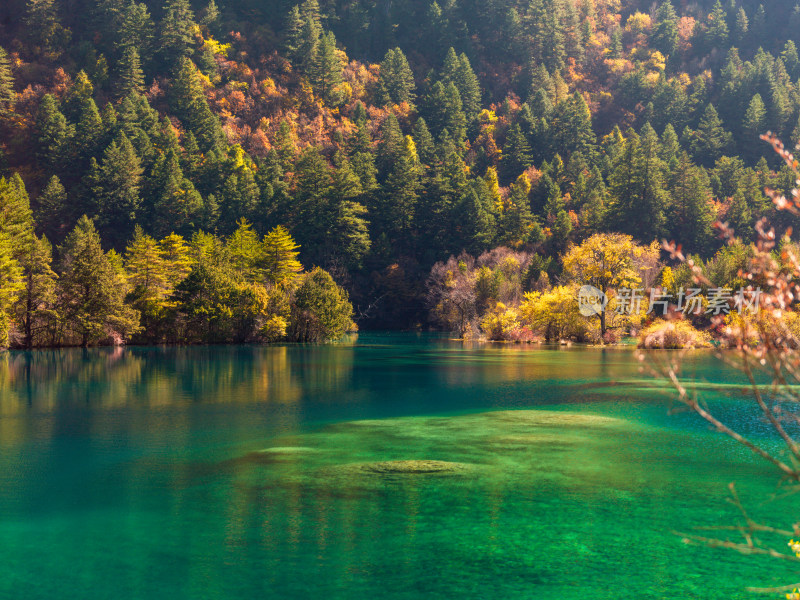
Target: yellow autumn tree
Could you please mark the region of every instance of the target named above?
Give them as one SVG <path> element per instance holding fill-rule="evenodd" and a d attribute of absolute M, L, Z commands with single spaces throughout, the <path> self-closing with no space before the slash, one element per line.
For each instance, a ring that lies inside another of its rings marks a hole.
<path fill-rule="evenodd" d="M 633 288 L 641 286 L 643 272 L 654 269 L 658 261 L 659 249 L 657 243 L 645 246 L 636 243 L 630 235 L 615 233 L 600 233 L 592 236 L 578 246 L 573 247 L 563 259 L 564 273 L 570 280 L 580 285 L 591 285 L 607 294 L 613 288 Z M 606 333 L 606 306 L 599 312 L 601 335 Z"/>

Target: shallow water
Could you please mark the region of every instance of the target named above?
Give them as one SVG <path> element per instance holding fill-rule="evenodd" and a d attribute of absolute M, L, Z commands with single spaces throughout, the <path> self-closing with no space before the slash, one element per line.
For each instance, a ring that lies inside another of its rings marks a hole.
<path fill-rule="evenodd" d="M 746 598 L 745 585 L 779 585 L 800 579 L 791 565 L 683 544 L 672 531 L 735 523 L 736 509 L 725 502 L 727 483 L 734 480 L 753 513 L 783 527 L 797 520 L 784 502 L 762 503 L 776 487 L 772 470 L 688 414 L 669 414 L 668 390 L 640 372 L 632 350 L 465 345 L 435 336 L 362 334 L 356 343 L 332 346 L 153 348 L 48 351 L 5 354 L 0 361 L 0 598 L 52 599 L 429 598 L 538 599 Z M 701 385 L 698 389 L 724 417 L 767 445 L 771 443 L 763 425 L 740 399 L 723 400 Z M 690 373 L 707 382 L 724 382 L 735 392 L 742 380 L 721 367 L 710 353 L 697 352 L 686 365 Z"/>

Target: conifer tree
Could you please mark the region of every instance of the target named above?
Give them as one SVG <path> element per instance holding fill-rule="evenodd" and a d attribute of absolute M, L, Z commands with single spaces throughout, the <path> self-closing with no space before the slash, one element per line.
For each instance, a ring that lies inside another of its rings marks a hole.
<path fill-rule="evenodd" d="M 184 124 L 194 135 L 202 150 L 206 152 L 211 149 L 216 148 L 222 142 L 222 132 L 217 118 L 211 110 L 205 97 L 196 66 L 187 58 L 183 58 L 173 82 L 170 96 L 171 104 L 175 112 Z"/>
<path fill-rule="evenodd" d="M 678 17 L 670 0 L 666 0 L 660 4 L 656 12 L 655 19 L 655 24 L 651 33 L 650 38 L 652 46 L 666 56 L 670 56 L 674 54 L 677 48 L 678 42 Z"/>
<path fill-rule="evenodd" d="M 380 65 L 380 71 L 378 85 L 378 99 L 383 104 L 399 104 L 406 102 L 413 110 L 415 97 L 415 86 L 414 77 L 407 60 L 401 48 L 389 49 Z"/>
<path fill-rule="evenodd" d="M 58 41 L 57 37 L 62 30 L 57 12 L 57 6 L 54 0 L 28 0 L 24 22 L 26 27 L 25 32 L 34 46 L 37 53 L 52 53 Z"/>
<path fill-rule="evenodd" d="M 191 250 L 185 239 L 181 236 L 174 233 L 170 233 L 159 242 L 162 260 L 164 261 L 165 275 L 168 289 L 172 290 L 187 277 L 191 270 L 193 262 L 191 256 Z"/>
<path fill-rule="evenodd" d="M 141 94 L 144 90 L 144 75 L 142 69 L 138 50 L 133 46 L 126 47 L 119 62 L 116 80 L 116 89 L 118 98 L 124 98 L 134 94 Z"/>
<path fill-rule="evenodd" d="M 731 134 L 724 129 L 720 118 L 714 106 L 710 103 L 703 113 L 697 131 L 692 135 L 691 146 L 696 159 L 706 166 L 711 166 L 729 147 L 732 140 Z"/>
<path fill-rule="evenodd" d="M 713 238 L 712 227 L 714 215 L 709 202 L 711 195 L 707 177 L 703 169 L 693 165 L 687 153 L 682 152 L 670 180 L 671 201 L 666 213 L 669 232 L 672 239 L 678 240 L 689 250 L 695 252 L 704 252 Z"/>
<path fill-rule="evenodd" d="M 16 173 L 9 178 L 0 178 L 0 231 L 6 235 L 12 245 L 12 251 L 17 258 L 17 252 L 23 252 L 25 246 L 33 235 L 33 218 L 28 195 L 23 181 L 19 174 Z"/>
<path fill-rule="evenodd" d="M 0 229 L 0 348 L 7 348 L 9 344 L 9 334 L 12 308 L 17 301 L 18 297 L 24 286 L 22 270 L 18 262 L 14 257 L 14 247 L 10 236 Z"/>
<path fill-rule="evenodd" d="M 726 48 L 728 43 L 729 33 L 727 22 L 727 16 L 721 2 L 717 0 L 714 5 L 708 18 L 710 22 L 706 35 L 708 42 L 709 48 Z"/>
<path fill-rule="evenodd" d="M 155 28 L 154 24 L 146 4 L 132 1 L 124 7 L 118 35 L 115 40 L 117 56 L 122 56 L 127 48 L 134 48 L 138 52 L 140 59 L 148 62 L 152 55 L 152 51 Z"/>
<path fill-rule="evenodd" d="M 159 39 L 161 52 L 168 66 L 177 65 L 185 58 L 191 54 L 194 37 L 192 31 L 195 26 L 194 15 L 188 0 L 167 0 L 164 9 L 164 16 L 161 21 Z"/>
<path fill-rule="evenodd" d="M 35 221 L 39 230 L 52 239 L 59 239 L 64 235 L 63 226 L 72 222 L 71 207 L 68 202 L 66 191 L 58 177 L 53 174 L 38 199 Z"/>
<path fill-rule="evenodd" d="M 327 105 L 333 107 L 337 106 L 341 100 L 340 88 L 342 81 L 341 73 L 342 69 L 342 64 L 336 48 L 336 41 L 333 33 L 329 32 L 322 35 L 315 55 L 312 64 L 309 76 L 315 92 L 323 101 Z"/>
<path fill-rule="evenodd" d="M 501 164 L 504 177 L 507 180 L 515 178 L 532 164 L 531 148 L 520 127 L 519 124 L 515 124 L 510 129 L 507 135 L 506 141 L 503 147 Z"/>
<path fill-rule="evenodd" d="M 296 259 L 299 255 L 299 246 L 284 227 L 278 225 L 263 237 L 263 269 L 265 280 L 274 285 L 285 286 L 291 283 L 302 269 L 302 264 Z"/>
<path fill-rule="evenodd" d="M 14 88 L 14 79 L 11 67 L 11 63 L 7 53 L 1 46 L 0 49 L 0 115 L 4 111 L 8 110 L 12 108 L 16 98 L 16 94 Z"/>
<path fill-rule="evenodd" d="M 62 268 L 59 283 L 60 306 L 65 323 L 84 347 L 97 343 L 105 337 L 116 334 L 124 338 L 138 330 L 138 313 L 125 305 L 124 298 L 127 287 L 120 274 L 102 249 L 99 236 L 91 220 L 83 215 L 60 249 Z"/>
<path fill-rule="evenodd" d="M 65 163 L 70 149 L 71 128 L 68 124 L 66 118 L 60 111 L 54 97 L 50 94 L 45 94 L 40 102 L 36 117 L 35 130 L 35 138 L 36 156 L 46 170 L 59 172 L 66 167 Z"/>
<path fill-rule="evenodd" d="M 19 259 L 23 282 L 15 308 L 16 321 L 20 324 L 23 336 L 22 345 L 28 349 L 32 349 L 37 341 L 45 341 L 42 337 L 43 332 L 52 327 L 58 317 L 55 307 L 56 298 L 55 291 L 57 276 L 52 269 L 52 248 L 46 237 L 39 237 L 32 235 Z"/>
<path fill-rule="evenodd" d="M 101 165 L 92 159 L 93 165 L 88 176 L 88 183 L 92 196 L 93 206 L 104 231 L 115 240 L 126 240 L 132 232 L 141 202 L 140 191 L 142 171 L 140 161 L 127 137 L 123 134 L 111 143 L 104 153 Z"/>

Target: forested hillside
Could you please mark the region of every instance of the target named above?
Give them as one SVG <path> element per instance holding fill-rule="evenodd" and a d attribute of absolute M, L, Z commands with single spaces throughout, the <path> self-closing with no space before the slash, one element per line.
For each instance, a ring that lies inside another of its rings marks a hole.
<path fill-rule="evenodd" d="M 277 285 L 268 256 L 278 234 L 292 261 L 296 241 L 302 265 L 322 267 L 349 291 L 361 327 L 426 325 L 425 284 L 433 264 L 465 251 L 475 256 L 500 246 L 532 255 L 522 281 L 531 286 L 543 272 L 557 280 L 563 267 L 559 257 L 595 232 L 620 232 L 643 244 L 671 238 L 706 258 L 721 248 L 711 224 L 726 220 L 746 238 L 759 217 L 786 224 L 762 190 L 790 190 L 795 178 L 757 137 L 769 129 L 788 142 L 800 139 L 800 6 L 792 1 L 642 2 L 630 0 L 446 0 L 441 3 L 415 0 L 306 0 L 297 6 L 288 0 L 167 1 L 103 0 L 6 0 L 0 8 L 0 261 L 0 311 L 5 329 L 23 331 L 33 320 L 49 333 L 27 343 L 57 343 L 54 334 L 75 307 L 74 255 L 98 235 L 109 286 L 116 287 L 118 310 L 94 329 L 134 337 L 141 321 L 146 341 L 186 340 L 187 331 L 210 331 L 227 318 L 225 334 L 189 338 L 188 342 L 280 337 L 302 325 L 291 317 L 297 290 L 279 302 L 271 295 Z M 243 334 L 233 334 L 243 307 L 222 318 L 209 307 L 238 303 L 251 313 Z M 60 342 L 86 343 L 81 324 Z M 346 304 L 340 291 L 318 282 Z"/>

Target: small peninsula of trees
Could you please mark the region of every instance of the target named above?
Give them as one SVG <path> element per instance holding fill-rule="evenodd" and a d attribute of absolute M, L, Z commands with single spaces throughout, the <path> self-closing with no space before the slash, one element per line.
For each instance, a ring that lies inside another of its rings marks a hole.
<path fill-rule="evenodd" d="M 104 251 L 94 221 L 83 215 L 58 249 L 56 262 L 48 238 L 36 236 L 24 186 L 19 176 L 10 180 L 0 179 L 0 213 L 3 219 L 0 249 L 0 345 L 26 348 L 65 345 L 92 345 L 100 343 L 202 343 L 336 340 L 354 327 L 348 295 L 320 267 L 304 273 L 296 243 L 285 229 L 278 226 L 260 238 L 247 221 L 241 220 L 233 234 L 224 238 L 198 231 L 188 240 L 173 232 L 157 240 L 136 226 L 122 253 Z"/>

